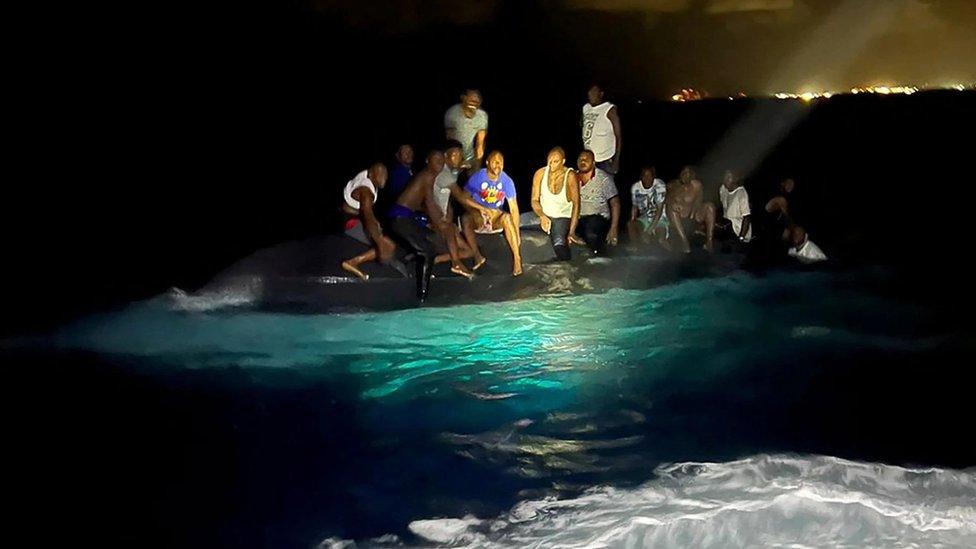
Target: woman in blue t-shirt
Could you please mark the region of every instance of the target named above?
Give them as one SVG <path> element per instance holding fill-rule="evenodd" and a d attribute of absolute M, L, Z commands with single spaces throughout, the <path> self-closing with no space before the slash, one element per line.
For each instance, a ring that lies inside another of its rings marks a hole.
<path fill-rule="evenodd" d="M 474 233 L 494 233 L 503 230 L 513 256 L 513 276 L 522 275 L 520 247 L 519 211 L 516 199 L 516 192 L 513 180 L 504 171 L 504 158 L 501 152 L 493 151 L 488 155 L 486 167 L 472 174 L 466 182 L 463 204 L 466 210 L 464 224 L 467 242 L 474 243 L 475 266 L 479 268 L 485 260 L 476 244 Z M 508 213 L 502 209 L 507 202 Z"/>

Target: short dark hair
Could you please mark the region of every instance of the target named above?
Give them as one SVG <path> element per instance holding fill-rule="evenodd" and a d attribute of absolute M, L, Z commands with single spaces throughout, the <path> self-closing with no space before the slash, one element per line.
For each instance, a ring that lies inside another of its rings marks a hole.
<path fill-rule="evenodd" d="M 443 145 L 442 150 L 445 152 L 453 148 L 457 148 L 463 150 L 463 145 L 459 141 L 454 139 L 451 139 L 446 141 Z"/>
<path fill-rule="evenodd" d="M 605 89 L 601 82 L 597 81 L 591 81 L 587 87 L 586 92 L 595 87 L 599 89 L 601 92 L 605 92 Z"/>
<path fill-rule="evenodd" d="M 483 96 L 479 88 L 473 87 L 469 87 L 464 89 L 464 95 L 467 95 L 471 93 L 477 94 L 479 97 L 483 99 Z"/>

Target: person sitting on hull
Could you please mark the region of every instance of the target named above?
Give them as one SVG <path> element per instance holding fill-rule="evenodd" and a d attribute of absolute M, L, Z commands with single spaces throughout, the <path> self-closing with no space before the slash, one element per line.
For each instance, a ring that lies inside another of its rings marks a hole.
<path fill-rule="evenodd" d="M 395 199 L 406 187 L 413 176 L 412 166 L 414 159 L 414 150 L 410 144 L 401 144 L 398 148 L 395 157 L 395 161 L 390 174 L 387 194 L 392 195 Z"/>
<path fill-rule="evenodd" d="M 374 209 L 378 195 L 378 191 L 386 185 L 388 175 L 386 167 L 380 163 L 376 163 L 368 169 L 361 172 L 346 184 L 343 193 L 344 200 L 342 210 L 347 217 L 345 227 L 345 234 L 350 237 L 371 247 L 368 251 L 341 263 L 342 268 L 363 280 L 368 280 L 369 276 L 360 270 L 359 266 L 368 261 L 388 262 L 392 257 L 396 247 L 393 241 L 384 235 Z"/>
<path fill-rule="evenodd" d="M 472 270 L 476 271 L 485 264 L 486 260 L 478 250 L 475 233 L 470 218 L 461 215 L 462 232 L 459 232 L 453 222 L 455 218 L 452 202 L 462 203 L 466 194 L 456 183 L 463 163 L 463 147 L 458 141 L 448 141 L 444 151 L 445 162 L 444 167 L 435 179 L 431 191 L 433 199 L 438 208 L 438 217 L 431 217 L 431 223 L 446 240 L 454 238 L 457 249 L 457 258 L 463 259 L 474 257 L 474 262 Z M 451 261 L 456 265 L 454 256 L 449 253 L 436 256 L 435 264 Z"/>
<path fill-rule="evenodd" d="M 723 184 L 719 190 L 720 199 L 723 209 L 723 217 L 731 222 L 731 228 L 734 235 L 741 242 L 750 242 L 753 236 L 751 212 L 748 193 L 742 183 L 741 177 L 735 172 L 727 169 L 723 177 Z"/>
<path fill-rule="evenodd" d="M 666 196 L 666 210 L 671 228 L 678 237 L 680 250 L 685 253 L 690 253 L 690 246 L 688 241 L 686 224 L 691 225 L 704 225 L 706 240 L 703 248 L 710 253 L 713 249 L 713 239 L 715 223 L 715 208 L 713 203 L 703 201 L 703 186 L 691 166 L 685 166 L 680 173 L 679 179 L 671 182 L 668 186 Z"/>
<path fill-rule="evenodd" d="M 652 166 L 645 166 L 641 171 L 640 180 L 633 184 L 631 188 L 632 207 L 630 220 L 628 224 L 628 232 L 631 244 L 647 243 L 654 240 L 663 247 L 668 248 L 669 226 L 667 217 L 664 213 L 666 192 L 667 186 L 663 180 L 656 177 L 656 169 Z"/>
<path fill-rule="evenodd" d="M 588 248 L 595 254 L 603 253 L 606 243 L 616 247 L 618 240 L 618 229 L 620 214 L 620 201 L 615 183 L 610 175 L 596 166 L 594 153 L 585 149 L 579 155 L 577 160 L 580 204 L 579 232 Z"/>
<path fill-rule="evenodd" d="M 583 243 L 575 235 L 580 213 L 580 201 L 577 177 L 573 170 L 565 165 L 565 153 L 561 147 L 555 147 L 548 153 L 546 166 L 536 171 L 533 178 L 531 201 L 533 211 L 538 215 L 542 230 L 548 234 L 557 260 L 564 261 L 571 259 L 570 243 Z"/>
<path fill-rule="evenodd" d="M 460 263 L 453 224 L 442 219 L 432 193 L 434 181 L 445 165 L 444 154 L 439 151 L 431 151 L 427 157 L 425 168 L 415 175 L 391 209 L 391 229 L 398 241 L 415 254 L 416 267 L 417 296 L 423 302 L 427 299 L 432 268 L 436 254 L 431 238 L 432 232 L 427 226 L 427 215 L 437 231 L 445 237 L 452 260 L 452 272 L 468 278 L 474 275 Z"/>
<path fill-rule="evenodd" d="M 483 257 L 475 239 L 474 231 L 492 233 L 497 226 L 502 228 L 513 257 L 513 276 L 519 276 L 523 273 L 520 248 L 521 242 L 518 207 L 514 182 L 504 171 L 504 157 L 500 151 L 492 151 L 487 158 L 487 167 L 476 172 L 468 178 L 461 201 L 466 209 L 465 232 L 467 241 L 473 244 L 475 257 Z M 501 209 L 508 204 L 508 213 Z"/>

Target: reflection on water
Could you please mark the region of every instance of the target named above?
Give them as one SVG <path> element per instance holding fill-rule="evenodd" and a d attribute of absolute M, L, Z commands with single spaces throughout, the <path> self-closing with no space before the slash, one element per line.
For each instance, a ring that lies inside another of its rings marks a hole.
<path fill-rule="evenodd" d="M 603 294 L 529 299 L 500 303 L 379 313 L 311 316 L 239 310 L 204 312 L 174 311 L 166 297 L 81 321 L 52 336 L 58 348 L 87 350 L 144 364 L 149 376 L 186 376 L 185 372 L 225 372 L 229 380 L 246 376 L 246 392 L 229 385 L 227 392 L 264 410 L 279 407 L 272 399 L 285 373 L 296 387 L 285 393 L 315 415 L 292 418 L 259 411 L 260 428 L 310 438 L 338 430 L 351 447 L 298 455 L 286 444 L 267 447 L 259 437 L 261 466 L 289 470 L 300 459 L 310 475 L 329 480 L 317 495 L 297 497 L 286 513 L 303 521 L 302 543 L 327 531 L 355 539 L 388 533 L 421 535 L 463 542 L 492 541 L 518 547 L 522 538 L 546 546 L 547 524 L 526 533 L 510 525 L 495 537 L 486 537 L 484 523 L 518 501 L 573 501 L 594 486 L 635 487 L 651 478 L 660 462 L 727 459 L 776 451 L 840 454 L 850 457 L 909 459 L 955 446 L 932 421 L 954 430 L 957 418 L 943 413 L 947 403 L 904 409 L 916 385 L 931 389 L 936 380 L 911 381 L 919 364 L 944 374 L 951 366 L 943 349 L 970 340 L 933 305 L 903 294 L 883 270 L 855 273 L 780 273 L 758 278 L 743 273 L 718 279 L 692 280 L 650 290 L 616 290 Z M 661 497 L 658 485 L 626 497 Z M 415 522 L 438 516 L 456 517 L 456 523 Z M 651 508 L 640 521 L 667 520 Z M 670 535 L 679 530 L 641 531 L 640 536 Z M 696 534 L 683 531 L 675 540 L 694 540 Z M 870 429 L 848 420 L 855 413 Z M 317 413 L 338 407 L 343 415 Z M 474 521 L 460 518 L 469 512 L 481 517 Z M 944 384 L 946 392 L 959 391 L 958 385 Z M 309 431 L 295 426 L 308 420 Z"/>

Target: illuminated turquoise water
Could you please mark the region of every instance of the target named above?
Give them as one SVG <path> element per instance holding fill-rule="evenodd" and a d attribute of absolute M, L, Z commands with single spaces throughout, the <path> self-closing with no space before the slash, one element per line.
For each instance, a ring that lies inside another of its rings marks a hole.
<path fill-rule="evenodd" d="M 304 546 L 332 535 L 360 539 L 391 532 L 403 537 L 411 520 L 439 516 L 494 516 L 522 498 L 570 497 L 593 485 L 633 486 L 650 478 L 657 463 L 687 460 L 726 460 L 767 452 L 818 453 L 877 461 L 955 463 L 967 458 L 957 452 L 955 401 L 925 400 L 936 386 L 944 396 L 959 387 L 933 379 L 958 372 L 952 353 L 968 349 L 968 335 L 952 322 L 941 296 L 910 290 L 890 272 L 867 270 L 854 273 L 780 273 L 758 278 L 745 274 L 683 282 L 657 289 L 383 313 L 309 316 L 232 309 L 205 313 L 175 312 L 164 297 L 78 322 L 45 343 L 64 350 L 92 352 L 121 371 L 135 372 L 175 400 L 145 413 L 167 417 L 175 410 L 207 427 L 187 424 L 186 430 L 203 439 L 233 435 L 217 464 L 186 466 L 205 477 L 228 461 L 244 472 L 231 483 L 246 487 L 247 516 L 221 528 L 256 528 L 276 546 Z M 186 504 L 153 494 L 170 505 Z"/>

